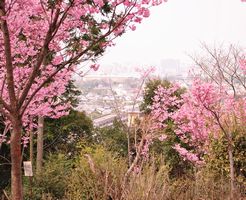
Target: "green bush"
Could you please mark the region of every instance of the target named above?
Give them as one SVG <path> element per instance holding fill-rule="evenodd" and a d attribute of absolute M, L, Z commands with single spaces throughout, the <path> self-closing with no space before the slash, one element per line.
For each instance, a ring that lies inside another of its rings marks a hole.
<path fill-rule="evenodd" d="M 95 136 L 96 142 L 102 145 L 108 150 L 123 157 L 127 157 L 128 151 L 127 136 L 125 128 L 122 122 L 116 120 L 113 122 L 113 126 L 100 128 L 101 129 L 96 130 Z"/>
<path fill-rule="evenodd" d="M 60 154 L 56 154 L 58 155 L 50 155 L 45 162 L 43 169 L 41 174 L 37 174 L 34 178 L 32 186 L 32 197 L 30 194 L 30 184 L 29 180 L 25 177 L 25 194 L 26 198 L 24 199 L 36 200 L 53 199 L 51 198 L 58 199 L 62 199 L 62 197 L 64 197 L 67 186 L 68 179 L 70 176 L 73 163 L 72 160 L 67 159 L 66 155 Z"/>
<path fill-rule="evenodd" d="M 225 136 L 222 135 L 218 138 L 211 138 L 210 147 L 208 153 L 205 158 L 206 158 L 206 168 L 212 173 L 213 173 L 215 177 L 216 175 L 220 177 L 222 176 L 228 178 L 229 178 L 230 169 L 228 155 L 228 141 Z M 233 134 L 233 157 L 234 161 L 235 175 L 237 183 L 245 188 L 246 188 L 246 138 L 243 133 L 237 132 Z"/>
<path fill-rule="evenodd" d="M 128 168 L 126 159 L 117 153 L 110 151 L 103 146 L 99 145 L 89 146 L 85 143 L 81 143 L 79 146 L 80 151 L 73 160 L 67 158 L 64 154 L 50 155 L 45 162 L 43 173 L 35 178 L 33 184 L 33 193 L 31 198 L 30 193 L 30 186 L 27 179 L 25 179 L 25 195 L 27 200 L 111 200 L 191 200 L 189 199 L 199 200 L 203 199 L 210 200 L 224 200 L 229 199 L 230 187 L 230 182 L 227 176 L 215 170 L 211 170 L 210 163 L 202 167 L 187 171 L 183 176 L 171 177 L 170 172 L 173 167 L 166 162 L 165 156 L 155 155 L 150 156 L 149 159 L 141 160 L 138 164 L 138 171 L 134 170 L 130 175 L 128 179 L 125 179 L 125 175 Z M 243 198 L 244 193 L 237 188 L 237 192 L 235 195 L 235 199 Z"/>
<path fill-rule="evenodd" d="M 71 174 L 69 182 L 67 184 L 66 199 L 71 200 L 85 200 L 89 199 L 93 200 L 112 199 L 119 199 L 122 195 L 122 183 L 127 167 L 125 160 L 121 159 L 117 157 L 112 153 L 108 151 L 104 148 L 100 146 L 93 147 L 87 147 L 82 150 L 74 169 Z"/>

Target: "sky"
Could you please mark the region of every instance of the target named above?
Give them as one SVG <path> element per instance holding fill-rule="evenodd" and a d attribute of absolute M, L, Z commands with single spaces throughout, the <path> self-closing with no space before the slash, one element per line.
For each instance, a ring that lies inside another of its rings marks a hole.
<path fill-rule="evenodd" d="M 99 72 L 103 71 L 103 67 L 128 66 L 144 67 L 149 66 L 160 66 L 164 59 L 176 59 L 183 63 L 192 63 L 188 55 L 193 55 L 200 51 L 201 42 L 211 45 L 223 43 L 227 44 L 231 43 L 246 47 L 246 3 L 242 3 L 241 0 L 171 0 L 157 7 L 151 8 L 151 16 L 143 21 L 142 24 L 138 25 L 136 31 L 129 31 L 121 37 L 115 40 L 116 46 L 109 48 L 99 62 L 101 66 Z"/>

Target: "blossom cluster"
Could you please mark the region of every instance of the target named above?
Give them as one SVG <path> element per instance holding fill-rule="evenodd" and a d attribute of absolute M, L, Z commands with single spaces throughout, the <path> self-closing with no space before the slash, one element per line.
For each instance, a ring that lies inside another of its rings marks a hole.
<path fill-rule="evenodd" d="M 174 95 L 178 88 L 175 84 L 172 88 L 166 88 L 160 87 L 156 90 L 156 94 L 153 99 L 152 114 L 159 125 L 160 128 L 165 130 L 166 126 L 165 124 L 168 119 L 172 120 L 174 124 L 174 130 L 176 134 L 182 142 L 189 146 L 192 152 L 180 146 L 180 144 L 176 144 L 173 148 L 185 159 L 197 164 L 203 164 L 202 155 L 207 153 L 207 148 L 211 137 L 217 137 L 221 133 L 226 134 L 233 131 L 232 129 L 237 125 L 243 127 L 246 123 L 246 106 L 245 108 L 246 101 L 245 97 L 240 97 L 236 98 L 228 93 L 227 91 L 217 87 L 211 83 L 204 82 L 198 79 L 195 79 L 192 85 L 187 92 L 181 95 L 181 100 Z M 176 109 L 169 109 L 174 107 Z"/>
<path fill-rule="evenodd" d="M 128 29 L 135 30 L 137 24 L 141 23 L 143 19 L 149 17 L 150 13 L 149 7 L 159 5 L 166 0 L 96 0 L 92 1 L 76 0 L 67 1 L 67 0 L 50 1 L 46 0 L 7 0 L 1 5 L 0 20 L 2 30 L 0 33 L 0 75 L 1 101 L 5 102 L 5 105 L 11 105 L 11 97 L 9 88 L 12 87 L 10 79 L 13 79 L 14 95 L 16 98 L 19 115 L 22 117 L 23 128 L 33 126 L 34 117 L 41 116 L 45 116 L 57 118 L 67 114 L 70 106 L 69 103 L 60 103 L 59 98 L 65 91 L 66 86 L 71 78 L 76 66 L 85 61 L 93 62 L 90 69 L 98 70 L 99 66 L 96 62 L 98 56 L 102 54 L 106 48 L 113 45 L 113 41 L 116 37 L 121 35 Z M 7 113 L 5 117 L 12 114 L 10 110 L 5 107 L 3 112 Z M 11 117 L 7 117 L 6 124 L 10 124 Z M 7 58 L 7 53 L 11 58 Z"/>

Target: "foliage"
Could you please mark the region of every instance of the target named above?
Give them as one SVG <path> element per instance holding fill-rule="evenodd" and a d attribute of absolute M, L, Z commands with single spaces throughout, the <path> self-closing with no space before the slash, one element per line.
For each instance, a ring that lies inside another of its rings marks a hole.
<path fill-rule="evenodd" d="M 184 160 L 174 148 L 173 149 L 174 144 L 181 144 L 185 146 L 186 146 L 177 136 L 174 132 L 173 129 L 168 129 L 168 127 L 165 131 L 165 134 L 168 138 L 162 141 L 158 140 L 154 141 L 152 145 L 150 147 L 150 155 L 159 156 L 163 156 L 163 159 L 166 165 L 169 166 L 169 174 L 170 178 L 172 178 L 176 179 L 186 175 L 188 173 L 192 171 L 193 167 L 191 163 L 187 160 Z"/>
<path fill-rule="evenodd" d="M 0 196 L 1 194 L 3 189 L 9 184 L 10 180 L 11 160 L 10 162 L 10 150 L 9 145 L 0 142 Z M 3 133 L 5 128 L 2 117 L 0 117 L 0 132 Z M 2 139 L 0 136 L 0 140 Z M 4 137 L 3 139 L 5 139 Z"/>
<path fill-rule="evenodd" d="M 47 196 L 51 197 L 55 199 L 60 199 L 64 197 L 68 182 L 68 178 L 70 177 L 72 168 L 73 168 L 73 161 L 63 154 L 57 154 L 53 155 L 51 153 L 46 160 L 45 165 L 44 163 L 43 173 L 35 176 L 32 185 L 32 198 L 30 195 L 30 183 L 28 179 L 26 177 L 25 182 L 25 194 L 26 198 L 24 199 L 37 200 L 42 200 L 46 199 Z"/>
<path fill-rule="evenodd" d="M 46 150 L 51 151 L 61 151 L 65 153 L 74 154 L 76 149 L 76 143 L 82 139 L 91 142 L 93 138 L 92 137 L 92 133 L 93 125 L 91 120 L 84 112 L 80 112 L 75 110 L 71 110 L 69 114 L 69 115 L 62 117 L 58 119 L 50 119 L 52 118 L 45 119 L 45 125 L 46 123 L 45 130 L 45 141 L 44 139 Z"/>
<path fill-rule="evenodd" d="M 82 150 L 80 156 L 79 156 L 74 169 L 70 177 L 70 180 L 67 186 L 66 199 L 70 200 L 81 199 L 92 199 L 96 200 L 103 199 L 120 199 L 122 192 L 122 182 L 125 172 L 127 168 L 125 161 L 116 156 L 112 153 L 99 146 L 89 147 Z"/>
<path fill-rule="evenodd" d="M 125 157 L 127 157 L 127 137 L 125 128 L 120 121 L 115 120 L 113 123 L 113 125 L 109 127 L 105 127 L 100 129 L 96 131 L 95 135 L 96 139 L 95 137 L 96 142 L 103 145 L 106 149 L 119 155 Z"/>
<path fill-rule="evenodd" d="M 69 102 L 71 104 L 72 108 L 76 108 L 79 104 L 79 100 L 78 96 L 81 95 L 81 91 L 79 90 L 78 89 L 75 85 L 74 80 L 70 80 L 67 85 L 65 91 L 62 95 L 61 97 L 60 97 L 63 102 Z"/>
<path fill-rule="evenodd" d="M 3 188 L 4 190 L 6 186 L 7 187 L 10 182 L 10 176 L 11 178 L 10 172 L 11 168 L 10 157 L 10 150 L 8 145 L 4 144 L 3 143 L 0 149 L 0 195 L 1 195 Z"/>
<path fill-rule="evenodd" d="M 65 154 L 55 154 L 47 157 L 44 167 L 44 173 L 39 177 L 35 177 L 32 184 L 32 197 L 30 197 L 30 187 L 28 179 L 25 179 L 25 199 L 31 199 L 44 200 L 48 199 L 53 200 L 57 199 L 66 200 L 88 199 L 100 200 L 105 199 L 140 200 L 144 199 L 153 200 L 158 200 L 181 199 L 185 200 L 194 199 L 214 199 L 223 200 L 229 198 L 229 190 L 230 186 L 228 177 L 218 171 L 214 170 L 208 165 L 197 168 L 193 171 L 186 171 L 182 177 L 177 176 L 174 178 L 170 176 L 170 168 L 163 157 L 159 155 L 155 156 L 151 155 L 149 159 L 142 162 L 138 169 L 135 169 L 126 182 L 124 182 L 124 177 L 127 170 L 127 160 L 102 146 L 98 145 L 90 145 L 82 144 L 80 154 L 75 155 L 74 159 L 69 159 Z M 245 188 L 240 189 L 238 186 L 237 191 L 234 198 L 239 199 L 243 197 Z"/>
<path fill-rule="evenodd" d="M 226 177 L 228 178 L 230 169 L 229 170 L 228 149 L 228 141 L 224 135 L 219 136 L 221 137 L 215 138 L 210 138 L 211 142 L 210 143 L 210 147 L 208 153 L 205 158 L 206 162 L 206 168 L 211 172 L 216 175 Z M 238 183 L 244 185 L 245 188 L 246 186 L 246 150 L 245 152 L 246 146 L 246 139 L 244 135 L 244 133 L 236 132 L 233 135 L 233 146 L 234 146 L 233 150 L 234 162 L 236 179 Z"/>
<path fill-rule="evenodd" d="M 65 200 L 91 200 L 89 199 L 98 200 L 118 199 L 127 200 L 150 200 L 163 199 L 161 200 L 178 199 L 184 200 L 193 199 L 212 199 L 221 200 L 228 199 L 229 195 L 229 179 L 215 173 L 208 168 L 196 168 L 196 171 L 187 173 L 184 177 L 170 178 L 169 173 L 170 168 L 160 156 L 156 157 L 151 157 L 147 162 L 143 162 L 139 169 L 134 171 L 129 178 L 124 184 L 124 176 L 127 169 L 127 163 L 125 159 L 107 150 L 101 146 L 97 145 L 95 146 L 84 146 L 80 153 L 76 158 L 72 160 L 61 154 L 49 156 L 44 167 L 44 172 L 40 178 L 35 179 L 33 186 L 33 196 L 29 199 L 29 187 L 27 179 L 25 185 L 26 199 L 43 200 L 49 199 L 52 200 L 58 199 Z M 237 199 L 243 198 L 244 192 L 237 187 L 237 192 L 234 197 Z"/>

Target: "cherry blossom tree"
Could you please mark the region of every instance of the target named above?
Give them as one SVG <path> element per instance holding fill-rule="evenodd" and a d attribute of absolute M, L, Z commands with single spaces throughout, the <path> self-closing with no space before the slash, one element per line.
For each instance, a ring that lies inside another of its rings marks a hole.
<path fill-rule="evenodd" d="M 134 147 L 136 155 L 131 163 L 130 162 L 129 168 L 125 175 L 124 185 L 131 172 L 139 173 L 141 170 L 142 163 L 148 159 L 150 146 L 157 140 L 162 141 L 168 139 L 168 136 L 161 130 L 166 128 L 166 122 L 171 119 L 176 110 L 181 106 L 182 102 L 180 98 L 180 94 L 184 90 L 177 84 L 173 84 L 169 83 L 167 87 L 157 86 L 156 94 L 153 98 L 152 105 L 148 106 L 153 108 L 151 108 L 151 113 L 146 113 L 137 119 L 133 125 L 132 128 L 134 132 Z M 148 71 L 143 73 L 144 76 L 150 72 Z"/>
<path fill-rule="evenodd" d="M 245 97 L 235 99 L 233 93 L 231 96 L 224 90 L 211 83 L 204 82 L 198 79 L 195 79 L 191 88 L 184 94 L 182 96 L 181 105 L 179 100 L 173 98 L 170 92 L 162 88 L 157 90 L 152 112 L 156 118 L 159 126 L 163 128 L 163 122 L 169 118 L 175 121 L 176 133 L 184 143 L 191 147 L 192 152 L 178 144 L 177 143 L 174 147 L 184 159 L 189 160 L 194 163 L 199 165 L 203 163 L 203 155 L 209 152 L 208 151 L 209 137 L 218 137 L 219 134 L 224 134 L 228 142 L 228 155 L 230 163 L 231 195 L 233 195 L 235 185 L 234 184 L 235 179 L 234 176 L 234 168 L 232 134 L 239 127 L 245 127 L 246 117 Z M 169 105 L 178 105 L 178 109 L 173 113 L 167 112 Z"/>
<path fill-rule="evenodd" d="M 217 91 L 221 98 L 220 100 L 221 108 L 224 112 L 223 114 L 217 113 L 219 109 L 208 109 L 208 106 L 204 107 L 209 111 L 213 114 L 212 115 L 219 125 L 221 130 L 227 138 L 229 144 L 228 147 L 228 151 L 230 163 L 231 188 L 234 190 L 234 163 L 232 151 L 233 143 L 232 135 L 234 131 L 229 126 L 233 127 L 240 122 L 235 120 L 236 116 L 241 116 L 243 120 L 243 118 L 238 111 L 239 109 L 237 105 L 240 101 L 245 102 L 246 89 L 245 56 L 244 51 L 239 47 L 235 45 L 230 44 L 229 46 L 221 45 L 220 47 L 216 46 L 212 48 L 203 43 L 202 48 L 204 55 L 197 57 L 192 57 L 197 67 L 201 70 L 199 72 L 199 77 L 201 77 L 208 82 L 210 82 Z M 240 103 L 242 110 L 246 111 L 243 103 Z M 234 118 L 233 122 L 231 118 Z"/>
<path fill-rule="evenodd" d="M 201 153 L 203 149 L 203 153 L 207 153 L 207 147 L 209 140 L 209 136 L 216 137 L 221 133 L 225 136 L 228 142 L 228 156 L 230 164 L 231 193 L 232 197 L 235 189 L 235 183 L 233 151 L 233 143 L 232 134 L 235 133 L 239 126 L 240 127 L 245 128 L 246 115 L 245 117 L 246 110 L 245 105 L 245 97 L 235 99 L 234 94 L 228 95 L 227 91 L 217 87 L 215 85 L 197 80 L 195 80 L 192 87 L 189 95 L 183 100 L 186 102 L 177 114 L 176 119 L 178 126 L 179 130 L 178 134 L 179 134 L 186 139 L 186 134 L 190 132 L 189 142 L 193 143 Z M 184 123 L 184 121 L 188 121 L 188 123 Z"/>
<path fill-rule="evenodd" d="M 11 124 L 11 136 L 10 140 L 12 169 L 11 170 L 11 190 L 12 194 L 11 198 L 15 200 L 23 199 L 22 188 L 21 157 L 21 144 L 23 129 L 30 121 L 30 116 L 41 115 L 52 115 L 56 117 L 64 115 L 65 110 L 63 106 L 56 106 L 56 109 L 53 108 L 56 102 L 52 102 L 51 95 L 58 95 L 62 93 L 69 77 L 79 63 L 90 60 L 92 62 L 96 63 L 97 58 L 105 51 L 106 47 L 113 45 L 113 40 L 129 29 L 135 30 L 137 24 L 141 23 L 143 18 L 149 17 L 149 7 L 161 4 L 163 0 L 123 0 L 125 1 L 113 0 L 106 1 L 100 0 L 89 1 L 75 0 L 4 0 L 0 2 L 0 21 L 1 25 L 0 40 L 0 75 L 1 79 L 0 110 L 6 121 Z M 95 71 L 99 66 L 93 63 L 92 67 Z"/>

